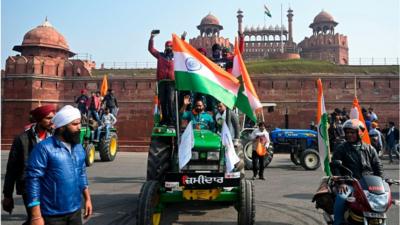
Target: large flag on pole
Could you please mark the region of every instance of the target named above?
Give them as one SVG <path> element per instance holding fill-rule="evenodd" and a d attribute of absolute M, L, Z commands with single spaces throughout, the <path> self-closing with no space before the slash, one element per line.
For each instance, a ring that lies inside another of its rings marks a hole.
<path fill-rule="evenodd" d="M 361 108 L 358 101 L 357 96 L 355 96 L 353 101 L 353 105 L 351 110 L 350 113 L 350 119 L 357 119 L 361 121 L 364 125 L 365 129 L 362 139 L 362 143 L 363 142 L 367 144 L 371 144 L 371 143 L 367 127 L 363 116 Z"/>
<path fill-rule="evenodd" d="M 264 3 L 264 12 L 268 17 L 272 17 L 272 16 L 269 9 L 268 8 Z"/>
<path fill-rule="evenodd" d="M 199 52 L 189 44 L 182 40 L 177 35 L 173 34 L 174 65 L 176 88 L 178 90 L 187 90 L 210 95 L 226 105 L 227 107 L 232 108 L 235 104 L 240 84 L 238 80 L 230 74 L 214 63 L 205 56 Z"/>
<path fill-rule="evenodd" d="M 192 121 L 191 120 L 187 126 L 181 137 L 181 140 L 179 144 L 178 158 L 179 164 L 179 169 L 181 169 L 190 161 L 192 154 L 192 149 L 194 146 L 194 135 Z"/>
<path fill-rule="evenodd" d="M 318 95 L 318 99 L 317 120 L 318 142 L 319 153 L 320 155 L 321 160 L 323 163 L 323 167 L 322 167 L 326 175 L 329 176 L 331 175 L 330 166 L 329 167 L 330 159 L 330 152 L 329 143 L 328 128 L 329 124 L 328 119 L 328 114 L 326 111 L 323 93 L 323 89 L 321 79 L 317 79 Z"/>
<path fill-rule="evenodd" d="M 225 121 L 224 120 L 221 132 L 221 141 L 222 143 L 225 147 L 226 170 L 226 172 L 232 172 L 233 168 L 234 170 L 234 165 L 240 161 L 240 160 L 236 153 L 232 139 L 232 137 L 229 129 Z"/>
<path fill-rule="evenodd" d="M 262 105 L 259 99 L 246 68 L 237 43 L 237 40 L 235 40 L 235 44 L 234 57 L 233 64 L 232 75 L 238 78 L 241 82 L 241 84 L 237 98 L 236 106 L 239 109 L 255 122 L 257 122 L 256 111 L 262 110 Z"/>
<path fill-rule="evenodd" d="M 103 96 L 103 97 L 107 94 L 108 86 L 107 75 L 104 75 L 100 90 L 101 96 Z"/>

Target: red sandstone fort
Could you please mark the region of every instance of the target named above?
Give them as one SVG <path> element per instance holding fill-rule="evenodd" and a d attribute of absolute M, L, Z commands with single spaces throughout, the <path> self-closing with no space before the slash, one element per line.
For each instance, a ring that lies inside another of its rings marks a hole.
<path fill-rule="evenodd" d="M 56 104 L 59 108 L 66 104 L 73 104 L 81 89 L 98 90 L 101 84 L 101 77 L 91 76 L 96 64 L 90 60 L 71 59 L 75 54 L 70 50 L 66 40 L 46 19 L 44 23 L 26 33 L 21 45 L 16 45 L 13 49 L 21 54 L 7 57 L 5 69 L 2 73 L 2 149 L 8 149 L 14 136 L 23 131 L 24 125 L 28 124 L 28 112 L 40 104 Z M 390 73 L 370 74 L 336 74 L 251 74 L 255 87 L 262 102 L 272 102 L 278 104 L 273 112 L 264 111 L 266 121 L 274 127 L 283 127 L 285 123 L 284 116 L 288 115 L 289 128 L 308 128 L 311 121 L 315 121 L 316 111 L 316 79 L 321 77 L 325 87 L 325 98 L 328 110 L 331 111 L 335 108 L 350 108 L 353 100 L 355 84 L 360 102 L 364 107 L 372 106 L 378 114 L 381 124 L 391 121 L 399 122 L 399 78 L 397 74 Z M 329 13 L 323 11 L 318 14 L 310 25 L 313 33 L 298 44 L 293 41 L 293 10 L 289 9 L 287 14 L 288 22 L 288 29 L 284 26 L 247 26 L 242 30 L 243 11 L 238 11 L 238 29 L 245 34 L 245 48 L 244 57 L 248 60 L 264 58 L 292 59 L 297 58 L 324 60 L 337 64 L 348 64 L 348 52 L 347 37 L 334 31 L 334 27 L 338 24 Z M 155 86 L 155 74 L 150 71 L 147 75 L 133 76 L 123 75 L 109 76 L 109 87 L 115 91 L 120 107 L 117 126 L 122 150 L 135 151 L 146 150 L 153 123 L 152 110 Z M 193 46 L 206 48 L 209 55 L 214 42 L 230 48 L 233 43 L 219 34 L 223 27 L 215 16 L 208 14 L 197 27 L 200 31 L 200 35 L 189 40 Z M 353 81 L 357 76 L 357 82 Z"/>

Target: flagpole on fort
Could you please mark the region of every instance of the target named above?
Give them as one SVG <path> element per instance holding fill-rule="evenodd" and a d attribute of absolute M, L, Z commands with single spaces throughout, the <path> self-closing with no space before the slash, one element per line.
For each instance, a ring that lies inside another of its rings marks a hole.
<path fill-rule="evenodd" d="M 282 3 L 281 5 L 281 33 L 280 37 L 281 47 L 281 53 L 285 52 L 284 51 L 283 44 L 283 38 L 282 40 L 283 36 L 283 26 L 282 28 L 283 24 L 283 12 Z"/>

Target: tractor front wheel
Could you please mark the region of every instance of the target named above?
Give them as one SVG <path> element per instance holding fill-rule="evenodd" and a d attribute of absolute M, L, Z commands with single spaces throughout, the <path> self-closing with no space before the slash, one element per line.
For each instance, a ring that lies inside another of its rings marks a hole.
<path fill-rule="evenodd" d="M 159 225 L 161 220 L 161 211 L 159 206 L 160 196 L 160 185 L 158 181 L 150 180 L 152 181 L 146 181 L 143 185 L 140 192 L 138 199 L 138 203 L 136 223 L 138 225 Z"/>
<path fill-rule="evenodd" d="M 307 149 L 302 153 L 301 160 L 301 164 L 304 169 L 309 170 L 315 170 L 320 167 L 320 161 L 319 154 L 316 150 L 312 149 Z"/>
<path fill-rule="evenodd" d="M 240 189 L 240 200 L 238 210 L 238 225 L 253 225 L 255 222 L 255 209 L 254 188 L 254 184 L 251 180 L 241 180 Z"/>
<path fill-rule="evenodd" d="M 167 137 L 153 137 L 151 141 L 149 150 L 148 154 L 147 171 L 147 180 L 156 180 L 160 181 L 160 180 L 165 172 L 169 167 L 170 166 L 171 148 L 169 143 L 170 139 Z"/>
<path fill-rule="evenodd" d="M 87 145 L 85 149 L 86 155 L 86 157 L 85 162 L 87 167 L 89 167 L 94 163 L 95 157 L 95 146 L 91 143 Z"/>

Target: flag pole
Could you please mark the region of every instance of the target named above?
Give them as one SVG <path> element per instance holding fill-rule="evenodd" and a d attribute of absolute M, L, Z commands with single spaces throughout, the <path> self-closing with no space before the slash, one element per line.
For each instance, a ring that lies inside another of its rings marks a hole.
<path fill-rule="evenodd" d="M 354 96 L 357 97 L 357 88 L 356 79 L 356 75 L 354 78 Z"/>
<path fill-rule="evenodd" d="M 281 45 L 281 53 L 285 52 L 284 51 L 283 44 L 283 26 L 282 28 L 283 24 L 283 15 L 282 17 L 283 13 L 282 4 L 281 5 L 281 33 L 280 37 Z"/>

